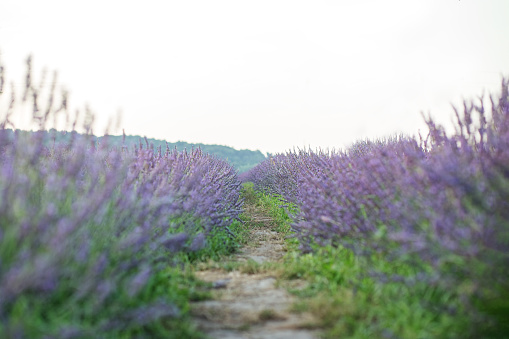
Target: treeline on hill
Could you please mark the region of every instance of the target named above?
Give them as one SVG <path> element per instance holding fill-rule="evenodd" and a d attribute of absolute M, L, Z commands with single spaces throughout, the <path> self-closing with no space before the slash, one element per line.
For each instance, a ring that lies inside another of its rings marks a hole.
<path fill-rule="evenodd" d="M 254 167 L 262 161 L 266 159 L 265 155 L 259 150 L 254 151 L 246 149 L 238 150 L 228 146 L 203 144 L 199 143 L 190 143 L 182 141 L 172 143 L 168 142 L 168 146 L 171 148 L 175 148 L 179 151 L 190 150 L 194 148 L 199 148 L 204 152 L 218 157 L 227 161 L 231 164 L 241 173 L 245 172 Z M 166 149 L 167 141 L 149 138 L 145 141 L 144 137 L 136 136 L 131 136 L 129 135 L 125 137 L 125 143 L 128 147 L 132 147 L 140 142 L 147 143 L 154 146 L 155 148 L 162 147 L 163 150 Z M 108 135 L 108 142 L 112 145 L 122 145 L 124 142 L 124 137 Z M 98 140 L 101 140 L 105 137 L 99 137 Z"/>
<path fill-rule="evenodd" d="M 94 136 L 87 135 L 86 138 L 91 139 L 96 145 L 104 142 L 107 137 L 107 146 L 112 147 L 132 149 L 139 146 L 141 142 L 143 148 L 154 148 L 155 151 L 160 147 L 164 152 L 168 146 L 171 150 L 176 149 L 179 151 L 190 150 L 199 148 L 204 152 L 216 156 L 221 159 L 225 160 L 235 167 L 241 173 L 246 172 L 267 158 L 260 150 L 253 151 L 248 149 L 238 150 L 231 147 L 220 145 L 213 145 L 197 143 L 191 143 L 180 141 L 173 143 L 162 140 L 137 136 L 124 136 L 120 135 Z M 48 133 L 47 137 L 43 138 L 46 146 L 51 146 L 52 143 L 63 143 L 68 142 L 72 136 L 79 138 L 84 136 L 75 131 L 69 132 L 62 132 L 51 129 L 48 131 L 43 131 L 39 133 Z M 7 129 L 3 132 L 14 134 L 14 130 Z M 25 133 L 28 134 L 32 132 L 17 130 L 21 134 Z"/>

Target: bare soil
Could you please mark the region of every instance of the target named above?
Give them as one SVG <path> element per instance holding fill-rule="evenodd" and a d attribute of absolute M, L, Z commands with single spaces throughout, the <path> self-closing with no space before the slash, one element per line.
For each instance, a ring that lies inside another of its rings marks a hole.
<path fill-rule="evenodd" d="M 232 339 L 305 339 L 318 338 L 318 331 L 314 329 L 316 323 L 310 314 L 303 312 L 292 312 L 291 307 L 295 301 L 295 297 L 288 293 L 285 288 L 279 287 L 277 281 L 277 271 L 270 268 L 270 263 L 280 262 L 286 252 L 285 242 L 278 233 L 272 230 L 273 220 L 262 211 L 254 206 L 248 206 L 245 211 L 253 222 L 247 225 L 250 230 L 250 238 L 247 245 L 229 259 L 228 263 L 236 269 L 229 271 L 223 268 L 228 265 L 205 265 L 196 272 L 196 276 L 201 280 L 213 283 L 213 300 L 209 300 L 192 303 L 192 313 L 198 327 L 211 338 Z M 304 282 L 292 281 L 293 286 Z"/>

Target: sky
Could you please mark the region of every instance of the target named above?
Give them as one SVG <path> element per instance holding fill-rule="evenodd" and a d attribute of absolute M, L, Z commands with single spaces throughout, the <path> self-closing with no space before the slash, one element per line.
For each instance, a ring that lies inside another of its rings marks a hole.
<path fill-rule="evenodd" d="M 29 54 L 33 55 L 35 76 L 44 68 L 58 71 L 59 82 L 71 92 L 71 106 L 78 108 L 88 104 L 96 116 L 95 134 L 101 134 L 110 119 L 121 113 L 121 126 L 128 135 L 140 135 L 170 141 L 227 145 L 236 148 L 278 153 L 295 148 L 343 148 L 360 139 L 374 139 L 401 133 L 412 135 L 427 130 L 420 112 L 428 113 L 445 126 L 452 125 L 453 115 L 451 104 L 459 106 L 463 100 L 499 91 L 502 76 L 509 76 L 509 0 L 308 0 L 157 1 L 103 0 L 72 1 L 66 0 L 1 0 L 0 5 L 0 58 L 6 69 L 6 76 L 18 90 L 23 88 L 24 61 Z M 6 95 L 0 97 L 0 117 L 5 114 Z"/>

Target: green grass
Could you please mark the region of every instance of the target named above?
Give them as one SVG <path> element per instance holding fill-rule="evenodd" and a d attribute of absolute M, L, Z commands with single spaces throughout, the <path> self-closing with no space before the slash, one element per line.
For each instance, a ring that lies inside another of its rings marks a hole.
<path fill-rule="evenodd" d="M 272 225 L 275 231 L 288 235 L 292 233 L 290 228 L 290 224 L 292 220 L 289 214 L 296 213 L 297 211 L 297 207 L 291 203 L 285 202 L 283 198 L 276 196 L 271 196 L 255 191 L 252 183 L 249 182 L 244 184 L 243 188 L 243 192 L 246 204 L 252 205 L 259 209 L 263 210 L 263 211 L 274 220 Z"/>
<path fill-rule="evenodd" d="M 59 293 L 52 294 L 51 300 L 36 298 L 29 295 L 19 298 L 13 306 L 10 316 L 12 323 L 24 329 L 24 335 L 31 338 L 50 337 L 61 337 L 60 329 L 67 328 L 69 333 L 76 332 L 81 333 L 75 338 L 89 338 L 98 337 L 97 328 L 104 326 L 103 334 L 110 338 L 203 338 L 203 334 L 197 331 L 189 316 L 189 301 L 196 300 L 202 300 L 210 297 L 206 284 L 194 278 L 187 267 L 168 267 L 151 275 L 148 285 L 133 298 L 128 296 L 122 286 L 116 286 L 116 292 L 108 298 L 114 301 L 110 305 L 99 310 L 94 306 L 97 296 L 92 295 L 82 300 L 74 301 L 67 298 L 64 289 Z M 145 305 L 157 300 L 161 300 L 166 304 L 171 304 L 177 307 L 178 311 L 174 316 L 161 318 L 143 325 L 135 325 L 118 327 L 115 323 L 105 323 L 103 319 L 111 319 L 115 317 L 139 317 L 132 312 L 143 315 Z M 0 332 L 7 337 L 16 337 L 15 333 L 3 332 L 0 327 Z M 79 307 L 79 313 L 75 311 Z"/>
<path fill-rule="evenodd" d="M 389 261 L 382 255 L 374 255 L 369 259 L 358 256 L 348 249 L 328 246 L 315 249 L 312 253 L 302 254 L 298 251 L 298 241 L 294 238 L 289 238 L 289 252 L 280 266 L 280 285 L 295 279 L 304 279 L 307 283 L 306 287 L 293 290 L 289 287 L 290 292 L 298 296 L 300 300 L 293 306 L 296 312 L 309 311 L 316 316 L 325 338 L 469 338 L 469 319 L 458 294 L 434 285 L 418 281 L 411 284 L 402 282 L 418 273 L 415 267 L 402 262 Z M 263 209 L 276 220 L 275 229 L 287 236 L 291 236 L 290 219 L 287 211 L 296 212 L 295 206 L 287 206 L 285 211 L 280 198 L 266 195 L 252 191 L 250 195 L 253 203 Z M 384 273 L 389 276 L 399 276 L 403 281 L 382 282 L 373 276 L 372 272 Z M 247 189 L 252 190 L 252 186 L 248 185 Z"/>
<path fill-rule="evenodd" d="M 358 338 L 379 337 L 422 338 L 460 338 L 465 320 L 449 314 L 442 308 L 456 306 L 457 311 L 462 307 L 456 295 L 424 283 L 407 284 L 399 282 L 380 283 L 377 279 L 370 277 L 368 273 L 376 266 L 382 272 L 410 277 L 413 273 L 411 267 L 402 267 L 381 258 L 368 262 L 356 257 L 350 250 L 343 248 L 334 248 L 329 246 L 322 248 L 311 254 L 299 255 L 292 253 L 285 262 L 283 278 L 288 279 L 302 278 L 308 281 L 307 288 L 293 292 L 301 297 L 301 302 L 308 303 L 308 309 L 317 316 L 326 331 L 325 338 Z"/>
<path fill-rule="evenodd" d="M 228 230 L 224 229 L 214 230 L 207 238 L 207 244 L 203 249 L 193 252 L 183 254 L 185 260 L 191 262 L 202 262 L 208 260 L 221 261 L 224 257 L 235 253 L 242 245 L 246 243 L 248 231 L 245 226 L 245 221 L 241 222 L 236 220 L 228 227 Z M 241 214 L 241 219 L 244 218 Z"/>

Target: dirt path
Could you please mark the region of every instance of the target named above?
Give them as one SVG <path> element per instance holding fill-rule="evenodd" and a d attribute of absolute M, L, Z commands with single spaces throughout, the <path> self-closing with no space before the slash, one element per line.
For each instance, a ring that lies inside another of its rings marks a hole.
<path fill-rule="evenodd" d="M 202 280 L 214 283 L 213 300 L 192 303 L 192 313 L 199 328 L 212 338 L 231 339 L 305 339 L 318 338 L 318 332 L 312 329 L 314 322 L 310 315 L 305 313 L 292 313 L 290 309 L 295 299 L 282 287 L 278 287 L 276 283 L 276 272 L 266 268 L 268 263 L 280 261 L 286 252 L 285 243 L 278 233 L 271 230 L 271 219 L 260 210 L 252 206 L 248 206 L 246 212 L 254 222 L 250 226 L 250 243 L 230 259 L 228 263 L 214 267 L 204 268 L 195 273 Z M 236 267 L 228 272 L 224 267 Z"/>

